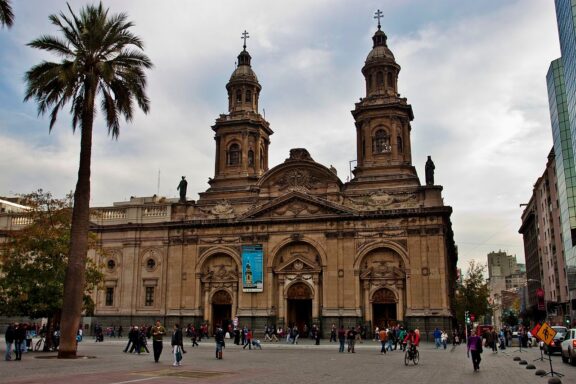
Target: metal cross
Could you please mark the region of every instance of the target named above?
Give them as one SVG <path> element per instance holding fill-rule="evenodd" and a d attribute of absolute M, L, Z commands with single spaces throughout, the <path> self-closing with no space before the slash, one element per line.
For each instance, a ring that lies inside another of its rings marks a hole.
<path fill-rule="evenodd" d="M 378 9 L 375 13 L 374 19 L 378 19 L 378 29 L 380 30 L 381 28 L 380 19 L 383 18 L 383 13 Z"/>
<path fill-rule="evenodd" d="M 250 37 L 247 31 L 245 30 L 242 34 L 241 40 L 242 38 L 244 41 L 243 47 L 245 51 L 246 47 L 246 39 Z"/>

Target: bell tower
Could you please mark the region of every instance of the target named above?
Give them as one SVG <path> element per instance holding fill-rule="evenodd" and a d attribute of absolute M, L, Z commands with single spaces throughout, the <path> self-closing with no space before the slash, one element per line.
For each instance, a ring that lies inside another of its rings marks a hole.
<path fill-rule="evenodd" d="M 268 150 L 270 142 L 269 137 L 273 132 L 270 128 L 268 123 L 258 111 L 258 104 L 260 93 L 262 88 L 251 66 L 251 57 L 246 48 L 246 39 L 250 37 L 245 30 L 241 36 L 244 41 L 243 49 L 238 56 L 237 66 L 226 86 L 228 97 L 228 114 L 221 114 L 212 127 L 215 133 L 216 151 L 214 178 L 209 181 L 210 187 L 207 193 L 223 191 L 231 192 L 245 190 L 247 186 L 255 184 L 259 178 L 268 170 Z"/>
<path fill-rule="evenodd" d="M 420 183 L 411 159 L 410 123 L 414 117 L 411 106 L 398 92 L 398 76 L 401 68 L 396 62 L 393 54 L 387 45 L 387 35 L 381 30 L 380 19 L 383 15 L 379 9 L 374 18 L 378 20 L 378 28 L 373 37 L 373 47 L 366 59 L 362 70 L 365 80 L 366 96 L 356 103 L 352 114 L 355 120 L 357 143 L 357 165 L 353 172 L 354 177 L 348 185 L 348 189 L 356 189 L 361 190 L 386 187 L 418 186 Z"/>

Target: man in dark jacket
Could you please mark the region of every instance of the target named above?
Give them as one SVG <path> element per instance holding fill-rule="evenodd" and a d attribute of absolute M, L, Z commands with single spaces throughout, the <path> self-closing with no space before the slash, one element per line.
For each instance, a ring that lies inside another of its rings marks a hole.
<path fill-rule="evenodd" d="M 9 324 L 6 330 L 5 335 L 6 347 L 5 360 L 7 361 L 11 360 L 11 354 L 12 348 L 15 338 L 15 330 L 13 324 Z"/>
<path fill-rule="evenodd" d="M 22 351 L 25 346 L 26 332 L 25 326 L 23 324 L 15 323 L 15 333 L 14 337 L 15 349 L 15 353 L 16 357 L 15 360 L 21 360 L 22 355 Z"/>

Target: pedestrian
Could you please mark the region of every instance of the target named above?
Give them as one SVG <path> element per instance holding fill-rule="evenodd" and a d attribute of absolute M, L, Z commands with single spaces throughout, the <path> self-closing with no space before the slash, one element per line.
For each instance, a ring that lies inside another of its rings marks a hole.
<path fill-rule="evenodd" d="M 386 346 L 388 339 L 388 334 L 386 330 L 383 326 L 380 330 L 378 335 L 380 343 L 381 343 L 381 354 L 386 354 Z"/>
<path fill-rule="evenodd" d="M 214 335 L 216 346 L 216 359 L 222 359 L 223 353 L 223 349 L 225 345 L 224 334 L 223 329 L 219 326 L 218 325 L 216 331 Z"/>
<path fill-rule="evenodd" d="M 298 344 L 299 334 L 299 330 L 297 326 L 296 325 L 293 327 L 292 338 L 292 344 Z"/>
<path fill-rule="evenodd" d="M 344 352 L 344 348 L 346 336 L 346 332 L 344 327 L 342 324 L 339 329 L 337 335 L 338 335 L 339 347 L 339 352 Z"/>
<path fill-rule="evenodd" d="M 163 349 L 163 337 L 166 332 L 165 328 L 161 325 L 160 320 L 157 320 L 155 325 L 152 329 L 153 350 L 154 354 L 154 360 L 157 364 L 158 362 Z"/>
<path fill-rule="evenodd" d="M 123 352 L 126 353 L 128 352 L 133 343 L 134 337 L 133 339 L 134 331 L 134 326 L 131 326 L 129 331 L 128 334 L 128 341 L 126 346 Z"/>
<path fill-rule="evenodd" d="M 355 353 L 354 346 L 355 348 L 355 341 L 357 333 L 355 329 L 352 327 L 350 327 L 347 333 L 348 349 L 349 354 L 350 352 Z"/>
<path fill-rule="evenodd" d="M 177 322 L 174 326 L 172 338 L 171 343 L 173 350 L 174 361 L 173 362 L 173 366 L 181 366 L 182 355 L 183 337 L 182 332 Z"/>
<path fill-rule="evenodd" d="M 7 328 L 5 333 L 6 351 L 5 356 L 5 360 L 8 361 L 12 360 L 11 354 L 13 345 L 15 340 L 15 329 L 13 324 L 9 324 Z"/>
<path fill-rule="evenodd" d="M 314 334 L 315 340 L 315 345 L 320 345 L 320 330 L 318 327 L 315 331 L 315 336 Z"/>
<path fill-rule="evenodd" d="M 435 342 L 435 348 L 438 349 L 440 348 L 441 344 L 441 339 L 442 331 L 437 327 L 436 327 L 433 333 L 433 335 Z"/>
<path fill-rule="evenodd" d="M 245 344 L 243 345 L 243 349 L 245 349 L 247 345 L 251 351 L 252 347 L 252 339 L 253 335 L 251 329 L 248 329 L 246 335 Z"/>
<path fill-rule="evenodd" d="M 467 345 L 467 356 L 472 358 L 474 372 L 478 371 L 481 359 L 482 347 L 482 338 L 475 333 L 477 332 L 473 332 L 473 334 L 468 338 Z"/>
<path fill-rule="evenodd" d="M 337 340 L 337 329 L 335 324 L 333 322 L 331 329 L 330 338 L 330 342 L 334 341 L 335 343 Z"/>
<path fill-rule="evenodd" d="M 447 332 L 443 331 L 442 330 L 441 338 L 441 342 L 443 346 L 444 349 L 447 349 L 448 336 Z"/>
<path fill-rule="evenodd" d="M 25 328 L 23 324 L 15 323 L 14 344 L 14 349 L 16 357 L 14 359 L 18 361 L 21 360 L 23 348 L 25 348 L 25 344 L 26 332 Z"/>

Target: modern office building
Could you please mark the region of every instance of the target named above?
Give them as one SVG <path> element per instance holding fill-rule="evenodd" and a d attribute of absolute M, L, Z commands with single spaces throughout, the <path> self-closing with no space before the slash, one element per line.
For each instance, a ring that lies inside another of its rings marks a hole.
<path fill-rule="evenodd" d="M 558 183 L 559 204 L 561 212 L 562 234 L 563 248 L 569 294 L 569 302 L 568 315 L 573 322 L 576 318 L 576 200 L 576 170 L 574 160 L 576 145 L 576 0 L 555 0 L 561 52 L 562 56 L 551 63 L 547 76 L 550 110 L 552 126 Z"/>

